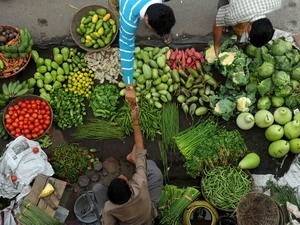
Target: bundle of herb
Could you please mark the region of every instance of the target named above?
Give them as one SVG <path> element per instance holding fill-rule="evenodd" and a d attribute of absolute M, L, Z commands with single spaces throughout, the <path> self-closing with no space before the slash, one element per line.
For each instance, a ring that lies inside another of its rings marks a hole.
<path fill-rule="evenodd" d="M 202 173 L 206 169 L 211 169 L 217 166 L 236 165 L 245 154 L 247 150 L 247 147 L 243 138 L 237 130 L 228 131 L 218 125 L 212 118 L 209 118 L 204 120 L 200 120 L 198 123 L 183 131 L 174 137 L 176 143 L 181 153 L 185 159 L 184 165 L 188 174 L 194 178 Z"/>

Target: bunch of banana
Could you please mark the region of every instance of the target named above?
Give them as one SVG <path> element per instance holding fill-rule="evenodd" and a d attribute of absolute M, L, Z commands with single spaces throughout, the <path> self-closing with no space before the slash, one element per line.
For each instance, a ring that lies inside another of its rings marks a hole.
<path fill-rule="evenodd" d="M 9 137 L 9 136 L 5 128 L 2 120 L 3 114 L 3 112 L 0 112 L 0 119 L 1 117 L 0 126 L 0 138 L 1 138 L 5 140 Z"/>
<path fill-rule="evenodd" d="M 20 58 L 27 57 L 30 52 L 31 52 L 33 44 L 33 40 L 32 36 L 26 27 L 22 29 L 20 29 L 20 36 L 17 45 L 6 45 L 0 46 L 0 51 L 4 53 L 4 57 L 7 58 Z"/>
<path fill-rule="evenodd" d="M 0 107 L 2 106 L 6 106 L 6 105 L 11 98 L 13 98 L 26 94 L 31 94 L 34 92 L 34 88 L 30 87 L 27 81 L 23 81 L 21 84 L 19 80 L 18 81 L 12 82 L 11 82 L 8 84 L 4 83 L 2 86 L 2 92 L 0 95 Z"/>

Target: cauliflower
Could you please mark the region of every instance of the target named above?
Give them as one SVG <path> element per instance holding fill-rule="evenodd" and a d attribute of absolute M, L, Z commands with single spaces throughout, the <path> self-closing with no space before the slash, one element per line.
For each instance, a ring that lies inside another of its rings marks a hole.
<path fill-rule="evenodd" d="M 213 113 L 218 116 L 221 116 L 224 120 L 228 121 L 230 117 L 234 115 L 235 103 L 230 100 L 226 98 L 220 100 L 214 105 L 213 109 L 214 107 Z"/>
<path fill-rule="evenodd" d="M 220 61 L 220 65 L 224 66 L 228 66 L 232 64 L 235 58 L 236 54 L 236 52 L 221 52 L 218 56 L 218 57 Z"/>
<path fill-rule="evenodd" d="M 208 63 L 213 63 L 217 60 L 217 56 L 216 56 L 214 47 L 212 44 L 205 52 L 205 59 L 206 59 Z"/>
<path fill-rule="evenodd" d="M 237 99 L 236 104 L 237 110 L 241 112 L 248 112 L 249 110 L 249 108 L 252 104 L 252 102 L 250 98 L 246 97 L 241 97 Z"/>
<path fill-rule="evenodd" d="M 247 77 L 244 71 L 240 71 L 238 72 L 233 72 L 231 76 L 232 76 L 232 82 L 236 85 L 245 85 L 247 84 L 249 80 L 248 75 Z"/>

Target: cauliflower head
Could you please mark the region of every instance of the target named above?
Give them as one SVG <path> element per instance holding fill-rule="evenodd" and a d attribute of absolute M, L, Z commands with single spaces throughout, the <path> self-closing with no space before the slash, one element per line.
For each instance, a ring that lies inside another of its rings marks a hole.
<path fill-rule="evenodd" d="M 218 57 L 220 61 L 220 65 L 224 66 L 228 66 L 232 64 L 235 59 L 236 53 L 237 52 L 222 52 L 220 53 L 219 53 Z"/>
<path fill-rule="evenodd" d="M 249 110 L 249 106 L 253 105 L 252 104 L 252 102 L 250 98 L 246 97 L 241 97 L 237 99 L 236 104 L 237 110 L 240 112 L 248 112 Z"/>

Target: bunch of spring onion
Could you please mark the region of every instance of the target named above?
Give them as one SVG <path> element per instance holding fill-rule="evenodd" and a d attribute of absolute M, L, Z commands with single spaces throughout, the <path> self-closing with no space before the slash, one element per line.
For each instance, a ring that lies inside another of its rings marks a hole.
<path fill-rule="evenodd" d="M 190 204 L 200 196 L 200 191 L 193 187 L 188 187 L 180 191 L 175 188 L 171 188 L 171 190 L 175 190 L 176 196 L 172 195 L 172 192 L 169 196 L 168 205 L 167 209 L 160 213 L 160 224 L 167 225 L 175 225 L 178 221 L 182 221 L 182 217 L 185 210 Z M 162 207 L 162 205 L 160 204 L 159 211 Z M 164 197 L 163 201 L 167 202 Z"/>
<path fill-rule="evenodd" d="M 19 213 L 17 213 L 16 217 L 19 223 L 23 225 L 63 225 L 65 224 L 58 221 L 53 217 L 48 214 L 43 210 L 37 206 L 28 201 L 24 201 L 22 204 L 21 208 Z"/>
<path fill-rule="evenodd" d="M 179 112 L 177 104 L 173 103 L 168 103 L 170 104 L 164 104 L 162 109 L 161 118 L 161 127 L 162 135 L 161 140 L 159 143 L 159 147 L 161 159 L 162 160 L 164 176 L 167 177 L 168 169 L 168 155 L 170 151 L 170 149 L 173 154 L 174 152 L 177 147 L 173 137 L 179 133 Z"/>

